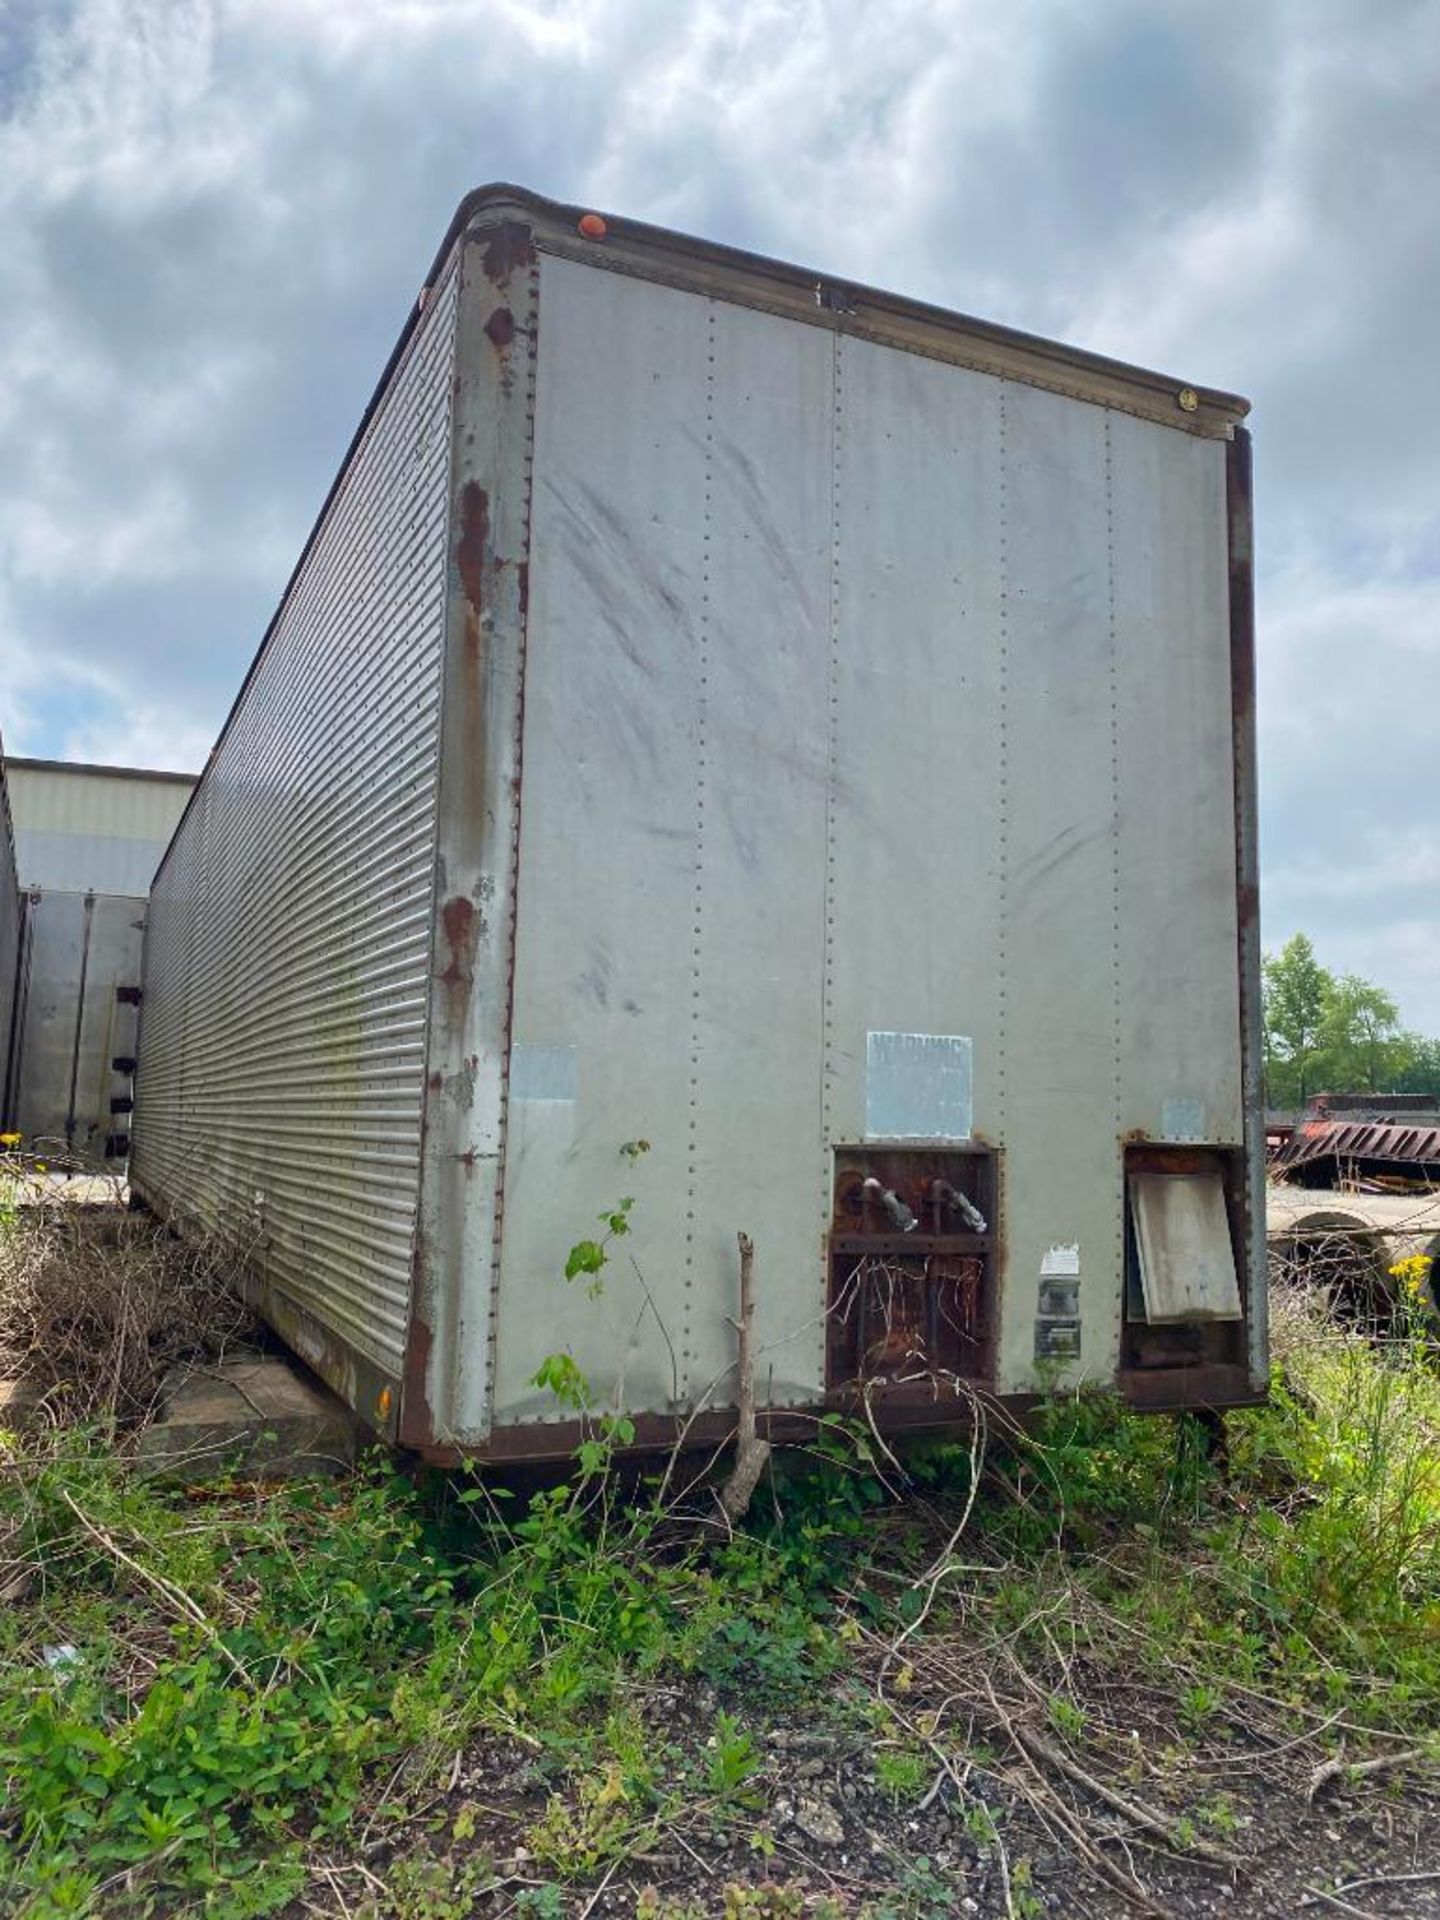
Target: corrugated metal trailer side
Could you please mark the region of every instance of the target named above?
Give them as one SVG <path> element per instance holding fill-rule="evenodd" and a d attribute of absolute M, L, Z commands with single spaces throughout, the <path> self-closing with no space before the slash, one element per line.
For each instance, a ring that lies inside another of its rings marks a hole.
<path fill-rule="evenodd" d="M 564 1346 L 648 1438 L 713 1439 L 731 1420 L 736 1229 L 759 1244 L 759 1398 L 783 1421 L 865 1397 L 894 1424 L 963 1418 L 966 1388 L 1022 1396 L 1052 1376 L 1117 1382 L 1142 1405 L 1229 1404 L 1260 1392 L 1265 1372 L 1248 480 L 1243 401 L 627 221 L 587 239 L 577 212 L 499 187 L 465 201 L 160 873 L 150 915 L 133 1180 L 144 1199 L 236 1241 L 275 1324 L 378 1428 L 433 1453 L 552 1454 L 573 1444 L 573 1424 L 533 1379 L 543 1355 Z M 597 1300 L 565 1292 L 565 1251 L 624 1189 L 638 1196 L 625 1261 Z M 642 1135 L 653 1147 L 633 1173 L 619 1149 Z"/>
<path fill-rule="evenodd" d="M 0 742 L 0 1131 L 11 1127 L 12 1085 L 14 1074 L 13 1015 L 20 988 L 20 961 L 22 905 L 19 893 L 10 807 L 5 772 L 5 756 Z"/>
<path fill-rule="evenodd" d="M 220 1234 L 240 1248 L 266 1312 L 306 1358 L 368 1411 L 400 1370 L 408 1324 L 422 1117 L 427 988 L 430 974 L 456 299 L 454 267 L 434 287 L 373 405 L 152 887 L 131 1174 L 134 1191 L 190 1230 Z"/>

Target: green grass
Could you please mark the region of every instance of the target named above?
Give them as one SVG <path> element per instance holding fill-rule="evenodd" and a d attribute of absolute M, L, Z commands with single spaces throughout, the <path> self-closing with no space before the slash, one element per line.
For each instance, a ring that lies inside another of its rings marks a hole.
<path fill-rule="evenodd" d="M 1275 1298 L 1275 1379 L 1267 1406 L 1229 1417 L 1230 1475 L 1227 1483 L 1197 1449 L 1176 1447 L 1167 1422 L 1139 1420 L 1103 1397 L 1072 1399 L 1047 1408 L 1036 1433 L 1041 1455 L 1029 1468 L 1030 1497 L 999 1518 L 1019 1579 L 1013 1603 L 1022 1612 L 1057 1566 L 1090 1604 L 1084 1619 L 1129 1625 L 1132 1646 L 1152 1655 L 1162 1671 L 1187 1662 L 1195 1671 L 1180 1704 L 1192 1722 L 1214 1712 L 1216 1690 L 1237 1679 L 1303 1704 L 1342 1703 L 1350 1716 L 1388 1727 L 1423 1726 L 1440 1702 L 1440 1375 L 1426 1330 L 1413 1325 L 1382 1345 L 1334 1323 L 1311 1297 L 1288 1291 Z"/>
<path fill-rule="evenodd" d="M 460 1505 L 459 1488 L 375 1468 L 337 1486 L 298 1486 L 195 1503 L 129 1477 L 98 1438 L 75 1434 L 41 1457 L 9 1438 L 0 1503 L 10 1562 L 34 1569 L 31 1597 L 0 1615 L 0 1768 L 6 1779 L 6 1877 L 30 1914 L 171 1910 L 180 1896 L 197 1912 L 240 1916 L 282 1907 L 294 1891 L 298 1844 L 342 1831 L 386 1767 L 405 1754 L 411 1795 L 481 1729 L 520 1734 L 562 1778 L 572 1770 L 583 1783 L 576 1816 L 557 1804 L 534 1849 L 567 1871 L 588 1872 L 655 1819 L 665 1805 L 648 1746 L 615 1710 L 628 1684 L 663 1674 L 700 1676 L 755 1703 L 781 1704 L 829 1673 L 837 1657 L 815 1599 L 771 1545 L 743 1535 L 712 1553 L 649 1551 L 660 1515 L 645 1505 L 612 1508 L 606 1490 L 584 1482 L 539 1494 L 511 1521 L 499 1501 Z M 740 1801 L 751 1755 L 745 1730 L 722 1715 L 707 1792 Z M 253 1870 L 262 1859 L 273 1866 L 260 1887 Z"/>
<path fill-rule="evenodd" d="M 590 1458 L 572 1482 L 520 1502 L 498 1487 L 372 1467 L 343 1482 L 190 1498 L 134 1478 L 98 1432 L 0 1439 L 0 1581 L 24 1575 L 28 1590 L 0 1611 L 0 1908 L 39 1920 L 86 1913 L 246 1916 L 281 1910 L 305 1882 L 306 1858 L 368 1826 L 382 1832 L 434 1798 L 457 1752 L 486 1732 L 517 1737 L 553 1790 L 526 1843 L 554 1884 L 597 1875 L 688 1810 L 712 1825 L 754 1826 L 755 1731 L 767 1716 L 846 1712 L 844 1682 L 861 1637 L 893 1638 L 918 1615 L 915 1574 L 927 1566 L 969 1489 L 969 1453 L 939 1447 L 913 1463 L 919 1498 L 891 1506 L 866 1440 L 832 1425 L 806 1466 L 760 1496 L 749 1528 L 730 1539 L 679 1521 Z M 1267 1407 L 1232 1418 L 1229 1481 L 1166 1421 L 1137 1418 L 1098 1395 L 1056 1399 L 1029 1438 L 1000 1449 L 960 1550 L 976 1570 L 951 1580 L 906 1652 L 922 1672 L 930 1639 L 963 1636 L 1045 1670 L 1055 1644 L 1170 1689 L 1180 1738 L 1209 1738 L 1244 1689 L 1306 1717 L 1341 1709 L 1354 1724 L 1427 1730 L 1440 1703 L 1440 1374 L 1420 1334 L 1379 1349 L 1288 1294 L 1276 1301 L 1277 1382 Z M 420 1855 L 398 1861 L 390 1911 L 439 1920 L 467 1912 L 490 1867 L 475 1856 L 466 1886 Z M 661 1680 L 710 1690 L 719 1704 L 697 1747 L 659 1737 L 637 1717 L 636 1700 Z M 880 1711 L 873 1776 L 896 1807 L 914 1803 L 935 1773 L 929 1751 Z M 1051 1737 L 1079 1745 L 1091 1734 L 1085 1703 L 1047 1684 Z M 513 1911 L 563 1911 L 542 1886 Z M 789 1910 L 778 1892 L 735 1912 Z"/>

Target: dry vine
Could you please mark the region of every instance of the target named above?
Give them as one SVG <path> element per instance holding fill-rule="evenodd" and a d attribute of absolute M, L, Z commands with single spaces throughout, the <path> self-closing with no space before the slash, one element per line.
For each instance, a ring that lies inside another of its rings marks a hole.
<path fill-rule="evenodd" d="M 114 1182 L 96 1181 L 92 1204 L 76 1204 L 34 1170 L 17 1169 L 16 1156 L 8 1156 L 6 1230 L 0 1233 L 0 1376 L 21 1388 L 21 1402 L 42 1402 L 67 1426 L 109 1421 L 124 1426 L 143 1420 L 153 1409 L 167 1373 L 182 1360 L 214 1361 L 255 1329 L 254 1317 L 232 1289 L 233 1254 L 214 1239 L 179 1240 L 152 1217 L 127 1211 Z"/>

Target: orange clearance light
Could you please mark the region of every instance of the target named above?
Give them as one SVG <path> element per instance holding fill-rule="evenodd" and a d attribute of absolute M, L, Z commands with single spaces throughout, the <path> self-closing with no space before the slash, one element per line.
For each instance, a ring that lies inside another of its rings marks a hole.
<path fill-rule="evenodd" d="M 390 1389 L 386 1386 L 380 1394 L 377 1409 L 379 1417 L 383 1419 L 387 1417 L 391 1408 L 392 1397 Z"/>
<path fill-rule="evenodd" d="M 607 232 L 607 223 L 599 213 L 588 212 L 582 215 L 578 223 L 579 232 L 588 239 L 595 240 L 605 239 Z"/>

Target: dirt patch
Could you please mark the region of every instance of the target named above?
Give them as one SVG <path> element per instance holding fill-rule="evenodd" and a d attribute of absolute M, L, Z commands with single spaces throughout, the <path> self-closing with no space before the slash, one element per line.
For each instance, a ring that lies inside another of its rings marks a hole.
<path fill-rule="evenodd" d="M 984 1742 L 935 1770 L 917 1795 L 884 1786 L 877 1776 L 877 1756 L 895 1749 L 857 1724 L 853 1693 L 753 1730 L 755 1765 L 729 1803 L 695 1790 L 666 1812 L 649 1841 L 631 1831 L 634 1854 L 563 1883 L 535 1845 L 536 1831 L 584 1833 L 588 1817 L 584 1795 L 524 1743 L 489 1737 L 461 1754 L 429 1803 L 391 1831 L 378 1819 L 362 1838 L 364 1861 L 347 1848 L 328 1853 L 293 1912 L 343 1913 L 346 1898 L 375 1916 L 407 1911 L 366 1883 L 417 1885 L 458 1889 L 481 1858 L 487 1871 L 457 1911 L 494 1920 L 513 1914 L 694 1916 L 819 1914 L 914 1920 L 973 1915 L 982 1920 L 1032 1920 L 1041 1913 L 1114 1920 L 1144 1914 L 1262 1920 L 1288 1915 L 1440 1916 L 1440 1771 L 1414 1767 L 1383 1780 L 1333 1783 L 1310 1801 L 1317 1753 L 1334 1745 L 1315 1733 L 1275 1741 L 1230 1728 L 1193 1740 L 1158 1718 L 1153 1694 L 1105 1689 L 1104 1714 L 1130 1720 L 1128 1766 L 1106 1775 L 1177 1823 L 1181 1840 L 1234 1853 L 1233 1869 L 1175 1852 L 1161 1837 L 1079 1790 L 1058 1802 L 1096 1850 L 1145 1890 L 1143 1903 L 1112 1887 L 1088 1865 L 1015 1765 Z M 712 1751 L 690 1731 L 712 1722 L 720 1702 L 706 1689 L 659 1692 L 645 1706 L 657 1745 L 667 1745 L 675 1778 L 703 1779 Z"/>

